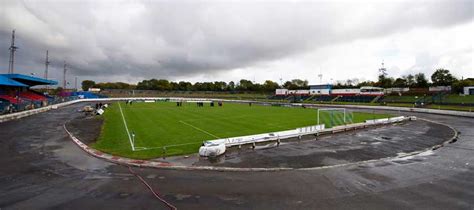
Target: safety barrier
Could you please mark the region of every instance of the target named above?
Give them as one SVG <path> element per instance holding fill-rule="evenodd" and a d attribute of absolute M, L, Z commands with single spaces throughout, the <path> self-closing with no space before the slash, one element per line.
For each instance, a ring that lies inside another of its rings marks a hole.
<path fill-rule="evenodd" d="M 219 139 L 207 141 L 208 143 L 213 144 L 225 144 L 226 147 L 230 147 L 239 145 L 255 143 L 270 141 L 275 141 L 280 139 L 284 139 L 302 136 L 305 135 L 314 134 L 324 129 L 325 128 L 324 124 L 320 125 L 310 126 L 305 127 L 297 128 L 296 129 L 274 132 L 259 134 L 244 136 L 228 138 Z"/>

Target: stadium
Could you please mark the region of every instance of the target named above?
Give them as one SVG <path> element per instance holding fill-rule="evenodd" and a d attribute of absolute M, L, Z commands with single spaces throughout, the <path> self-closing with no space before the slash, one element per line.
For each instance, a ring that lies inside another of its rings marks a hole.
<path fill-rule="evenodd" d="M 291 56 L 284 55 L 300 46 L 320 45 L 319 42 L 299 43 L 301 40 L 314 39 L 321 32 L 305 38 L 305 30 L 298 30 L 298 35 L 284 34 L 301 27 L 297 23 L 306 22 L 298 17 L 307 15 L 306 6 L 311 14 L 317 11 L 324 13 L 335 8 L 315 10 L 330 3 L 321 2 L 315 6 L 308 1 L 303 8 L 290 10 L 295 5 L 282 2 L 264 3 L 265 10 L 258 9 L 261 4 L 251 4 L 260 15 L 226 4 L 217 7 L 190 7 L 201 15 L 200 18 L 185 17 L 191 10 L 182 10 L 188 4 L 178 4 L 179 12 L 172 6 L 158 2 L 132 2 L 143 5 L 108 2 L 106 5 L 92 4 L 93 8 L 83 8 L 84 3 L 39 2 L 51 7 L 43 11 L 42 4 L 5 2 L 8 7 L 2 15 L 29 14 L 20 17 L 19 30 L 11 29 L 15 18 L 6 19 L 7 26 L 0 26 L 0 43 L 10 54 L 0 54 L 0 72 L 8 59 L 8 70 L 0 74 L 0 209 L 474 209 L 474 80 L 466 68 L 472 68 L 472 63 L 460 65 L 463 60 L 450 60 L 445 57 L 438 64 L 451 70 L 429 66 L 410 68 L 400 64 L 404 71 L 394 68 L 387 69 L 383 60 L 381 68 L 378 61 L 365 61 L 360 74 L 375 72 L 378 79 L 353 82 L 344 70 L 330 69 L 330 53 L 324 56 L 328 70 L 324 72 L 336 77 L 323 80 L 323 71 L 313 69 L 294 75 L 300 70 L 285 69 L 276 82 L 278 71 L 268 60 L 277 59 L 277 67 L 298 63 L 298 66 L 315 66 L 304 60 L 320 54 L 302 55 L 295 52 Z M 372 53 L 397 60 L 396 51 L 371 51 L 372 44 L 356 50 L 364 58 Z M 229 13 L 251 15 L 251 22 L 242 16 L 233 16 L 235 20 L 227 20 L 224 28 L 210 19 L 225 19 Z M 319 40 L 330 48 L 340 36 L 331 35 L 329 28 L 324 28 L 324 34 L 332 38 Z M 350 43 L 338 55 L 350 55 L 363 39 Z M 347 3 L 330 6 L 341 9 L 333 12 L 342 15 L 355 6 Z M 396 61 L 406 62 L 409 55 L 426 63 L 437 56 L 422 60 L 424 54 L 410 54 Z M 49 21 L 61 26 L 61 20 L 68 20 L 69 32 L 48 25 Z M 246 33 L 252 37 L 265 33 L 264 39 L 246 40 Z M 357 20 L 348 24 L 338 19 L 342 28 L 350 28 Z M 270 7 L 272 12 L 263 13 L 268 7 L 281 3 L 284 9 Z M 454 47 L 442 53 L 458 53 L 464 50 Z M 398 47 L 407 45 L 395 37 L 388 43 L 397 42 Z M 263 32 L 251 25 L 272 26 Z M 40 32 L 42 26 L 59 32 Z M 291 49 L 282 49 L 291 37 Z M 127 35 L 129 30 L 141 32 L 133 36 Z M 157 13 L 166 13 L 166 18 L 156 18 Z M 213 18 L 213 13 L 222 9 L 225 11 Z M 420 17 L 410 17 L 423 26 Z M 207 20 L 205 25 L 196 24 L 197 20 Z M 361 8 L 360 14 L 374 13 Z M 254 56 L 269 63 L 252 60 Z M 248 68 L 258 73 L 250 76 Z M 238 70 L 225 69 L 226 64 Z M 63 13 L 53 6 L 68 10 Z M 232 43 L 224 46 L 213 46 L 222 43 Z M 168 30 L 178 34 L 165 35 Z M 153 30 L 162 29 L 159 36 Z M 429 68 L 431 78 L 425 78 Z M 238 0 L 234 6 L 243 6 Z M 402 14 L 399 10 L 390 11 L 397 14 Z M 252 46 L 242 49 L 249 42 Z M 443 45 L 439 43 L 425 47 Z"/>
<path fill-rule="evenodd" d="M 373 188 L 389 187 L 388 191 L 392 196 L 405 202 L 421 196 L 425 202 L 436 202 L 448 208 L 454 204 L 435 201 L 430 197 L 447 197 L 447 193 L 455 193 L 459 206 L 470 205 L 467 197 L 459 196 L 470 192 L 468 177 L 472 177 L 471 161 L 472 112 L 466 112 L 410 107 L 304 103 L 305 99 L 322 96 L 287 94 L 282 101 L 279 89 L 265 101 L 211 98 L 167 97 L 106 97 L 107 92 L 65 92 L 52 97 L 31 89 L 36 85 L 53 85 L 57 82 L 25 75 L 3 75 L 2 92 L 17 94 L 2 97 L 15 111 L 1 116 L 1 137 L 5 140 L 1 155 L 8 174 L 14 174 L 30 184 L 6 191 L 2 204 L 28 208 L 58 206 L 68 208 L 84 202 L 97 207 L 110 202 L 112 206 L 129 208 L 140 206 L 147 208 L 185 208 L 196 206 L 190 200 L 200 200 L 199 207 L 217 208 L 238 205 L 235 200 L 214 194 L 231 188 L 236 190 L 225 196 L 236 196 L 244 191 L 245 204 L 264 208 L 272 208 L 276 205 L 294 206 L 280 201 L 273 193 L 280 191 L 280 186 L 288 187 L 285 194 L 293 194 L 292 188 L 304 189 L 308 183 L 319 185 L 318 190 L 303 190 L 299 199 L 305 199 L 306 194 L 318 193 L 324 201 L 328 190 L 336 190 L 335 179 L 345 180 L 345 188 L 356 192 L 365 203 L 359 203 L 359 198 L 349 197 L 339 190 L 336 199 L 325 204 L 327 208 L 343 205 L 366 207 L 383 198 L 387 192 L 381 194 L 353 184 L 351 179 Z M 44 186 L 34 182 L 41 177 L 54 188 L 41 189 L 46 195 L 60 193 L 56 205 L 33 200 L 18 202 L 32 186 Z M 129 179 L 128 172 L 151 189 L 151 193 Z M 197 186 L 199 197 L 188 196 L 190 184 Z M 121 195 L 97 203 L 117 190 Z M 3 189 L 11 189 L 16 182 L 2 183 Z M 398 182 L 388 181 L 395 178 L 408 186 L 400 190 Z M 102 186 L 92 191 L 101 194 L 90 195 L 91 186 Z M 434 193 L 429 197 L 422 197 L 427 190 Z M 26 170 L 35 170 L 35 175 L 27 175 Z M 416 194 L 414 198 L 405 197 L 406 193 Z M 164 194 L 153 196 L 159 188 Z M 343 95 L 347 97 L 367 97 L 358 95 Z M 294 97 L 301 97 L 300 101 L 294 102 Z M 249 198 L 258 194 L 260 199 Z M 210 180 L 215 180 L 210 184 L 202 184 Z M 392 203 L 394 208 L 402 203 Z M 71 195 L 78 201 L 70 201 Z M 256 184 L 248 187 L 249 181 Z M 441 189 L 432 192 L 433 187 Z"/>

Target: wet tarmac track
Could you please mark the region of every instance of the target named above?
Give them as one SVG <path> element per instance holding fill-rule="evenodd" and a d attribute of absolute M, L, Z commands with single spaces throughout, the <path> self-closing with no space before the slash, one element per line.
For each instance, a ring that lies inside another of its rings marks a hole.
<path fill-rule="evenodd" d="M 275 172 L 231 172 L 163 170 L 135 168 L 138 173 L 157 191 L 168 201 L 181 209 L 355 209 L 409 209 L 414 208 L 437 209 L 474 209 L 474 119 L 438 115 L 409 113 L 417 116 L 448 124 L 460 132 L 457 141 L 434 151 L 429 151 L 415 156 L 340 167 L 312 170 L 298 170 Z M 65 122 L 80 115 L 74 111 L 85 104 L 78 104 L 25 118 L 0 124 L 0 198 L 0 209 L 163 209 L 167 207 L 154 197 L 139 180 L 129 173 L 128 168 L 110 163 L 90 157 L 72 143 L 67 137 L 62 127 Z M 368 134 L 356 134 L 359 143 L 375 137 Z M 394 149 L 380 152 L 390 155 L 399 152 Z M 334 157 L 329 161 L 316 161 L 324 164 L 334 161 Z M 432 135 L 433 139 L 442 138 L 438 135 Z"/>
<path fill-rule="evenodd" d="M 313 135 L 305 136 L 300 140 L 296 138 L 289 140 L 277 147 L 276 143 L 272 143 L 265 145 L 255 147 L 258 149 L 252 150 L 249 145 L 244 149 L 234 149 L 228 152 L 218 160 L 212 161 L 203 158 L 194 165 L 218 166 L 227 167 L 236 167 L 245 168 L 249 167 L 258 168 L 271 168 L 275 167 L 296 168 L 310 168 L 354 163 L 391 157 L 396 157 L 408 153 L 424 150 L 433 146 L 441 144 L 452 138 L 456 134 L 453 130 L 447 126 L 421 120 L 417 120 L 391 125 L 361 130 L 352 131 L 330 135 L 317 137 Z"/>

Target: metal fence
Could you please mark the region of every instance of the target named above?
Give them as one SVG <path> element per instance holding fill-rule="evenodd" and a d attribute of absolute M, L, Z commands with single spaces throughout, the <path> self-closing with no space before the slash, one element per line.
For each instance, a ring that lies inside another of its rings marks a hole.
<path fill-rule="evenodd" d="M 0 103 L 0 115 L 18 112 L 22 111 L 35 109 L 48 106 L 51 105 L 62 103 L 79 99 L 78 96 L 71 96 L 67 97 L 53 97 L 49 98 L 46 100 L 42 101 L 38 101 L 23 99 L 19 100 L 16 104 L 10 102 L 6 100 L 1 100 Z"/>

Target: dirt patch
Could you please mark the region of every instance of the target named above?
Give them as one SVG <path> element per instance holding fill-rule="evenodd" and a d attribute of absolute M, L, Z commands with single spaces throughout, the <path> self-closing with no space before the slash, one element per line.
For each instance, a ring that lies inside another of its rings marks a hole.
<path fill-rule="evenodd" d="M 97 116 L 83 116 L 74 119 L 68 123 L 66 125 L 69 131 L 70 130 L 73 134 L 73 135 L 80 139 L 84 143 L 88 145 L 92 144 L 96 141 L 100 134 L 103 122 L 103 117 Z"/>

